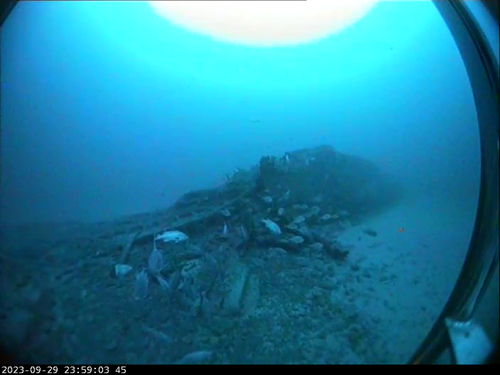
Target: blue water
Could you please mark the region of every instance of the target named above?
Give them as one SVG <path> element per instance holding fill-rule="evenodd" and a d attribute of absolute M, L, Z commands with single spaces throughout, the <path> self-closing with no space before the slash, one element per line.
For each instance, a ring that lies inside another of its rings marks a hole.
<path fill-rule="evenodd" d="M 432 179 L 432 186 L 455 184 L 457 194 L 466 186 L 471 189 L 478 177 L 478 140 L 472 96 L 461 59 L 446 26 L 433 6 L 413 3 L 378 4 L 365 18 L 336 36 L 300 47 L 262 48 L 226 44 L 171 26 L 145 3 L 80 2 L 52 3 L 19 3 L 2 29 L 2 164 L 3 220 L 14 222 L 56 220 L 94 220 L 166 206 L 187 190 L 217 184 L 228 169 L 254 164 L 262 154 L 274 154 L 322 142 L 334 145 L 337 149 L 368 158 L 417 185 Z"/>

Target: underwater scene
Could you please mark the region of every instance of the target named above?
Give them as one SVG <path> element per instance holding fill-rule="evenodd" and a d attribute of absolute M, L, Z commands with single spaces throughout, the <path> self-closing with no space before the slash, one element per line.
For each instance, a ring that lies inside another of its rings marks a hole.
<path fill-rule="evenodd" d="M 463 61 L 447 27 L 432 2 L 384 1 L 351 1 L 349 18 L 329 2 L 314 0 L 303 2 L 164 2 L 51 2 L 19 2 L 1 28 L 1 177 L 0 336 L 7 351 L 22 362 L 53 364 L 336 364 L 405 363 L 427 335 L 451 293 L 467 253 L 477 209 L 480 174 L 480 146 L 474 100 Z"/>

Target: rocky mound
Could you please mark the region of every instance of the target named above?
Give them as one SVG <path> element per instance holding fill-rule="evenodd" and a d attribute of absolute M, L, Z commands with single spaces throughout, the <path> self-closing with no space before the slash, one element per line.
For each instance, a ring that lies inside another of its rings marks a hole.
<path fill-rule="evenodd" d="M 51 239 L 21 245 L 15 241 L 2 250 L 2 332 L 12 346 L 37 356 L 26 359 L 37 362 L 94 363 L 183 363 L 200 362 L 223 363 L 344 363 L 377 361 L 379 353 L 361 340 L 371 335 L 369 325 L 352 305 L 346 303 L 337 292 L 347 287 L 334 276 L 347 259 L 350 246 L 338 242 L 336 238 L 346 227 L 359 224 L 364 216 L 395 202 L 401 194 L 400 188 L 368 161 L 339 153 L 329 146 L 288 152 L 280 157 L 266 156 L 251 170 L 239 169 L 228 175 L 223 187 L 186 193 L 168 210 L 133 216 L 110 222 L 75 227 Z M 376 236 L 376 231 L 366 231 L 369 236 Z M 325 340 L 329 340 L 329 349 L 324 347 Z M 339 347 L 332 351 L 335 341 Z"/>

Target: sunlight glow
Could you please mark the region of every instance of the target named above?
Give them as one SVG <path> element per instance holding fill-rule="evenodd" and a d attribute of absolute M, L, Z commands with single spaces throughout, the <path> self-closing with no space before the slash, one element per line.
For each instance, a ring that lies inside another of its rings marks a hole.
<path fill-rule="evenodd" d="M 378 0 L 309 0 L 305 1 L 149 1 L 151 6 L 157 14 L 166 18 L 174 24 L 199 33 L 211 36 L 216 39 L 231 42 L 253 45 L 269 46 L 304 43 L 320 39 L 342 31 L 359 20 L 371 10 Z"/>

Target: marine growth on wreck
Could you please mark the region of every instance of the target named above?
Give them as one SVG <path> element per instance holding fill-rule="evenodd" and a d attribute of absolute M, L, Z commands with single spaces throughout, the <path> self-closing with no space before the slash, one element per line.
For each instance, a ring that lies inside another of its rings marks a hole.
<path fill-rule="evenodd" d="M 359 362 L 381 360 L 383 355 L 366 343 L 372 332 L 349 299 L 349 282 L 354 266 L 348 264 L 350 245 L 336 239 L 344 229 L 363 223 L 363 218 L 396 202 L 401 195 L 401 188 L 369 161 L 340 153 L 330 146 L 291 151 L 279 156 L 265 156 L 250 170 L 239 169 L 228 175 L 225 184 L 217 188 L 190 192 L 184 195 L 168 210 L 128 217 L 78 228 L 71 236 L 47 244 L 45 270 L 42 266 L 35 272 L 27 266 L 8 285 L 18 293 L 6 293 L 7 306 L 25 315 L 24 330 L 4 332 L 16 346 L 37 354 L 37 360 L 67 362 L 104 362 L 111 351 L 117 362 L 134 363 L 142 361 L 162 363 L 286 363 Z M 21 304 L 16 297 L 31 294 L 31 304 Z M 331 342 L 336 350 L 318 344 L 318 337 Z M 59 336 L 61 345 L 55 349 L 52 344 L 54 335 Z M 103 348 L 101 357 L 91 350 L 96 345 Z M 368 235 L 375 237 L 377 231 L 367 228 Z M 72 326 L 73 335 L 66 334 L 68 325 Z"/>

